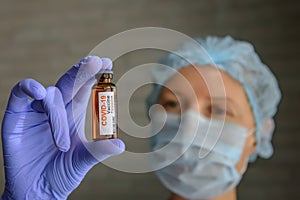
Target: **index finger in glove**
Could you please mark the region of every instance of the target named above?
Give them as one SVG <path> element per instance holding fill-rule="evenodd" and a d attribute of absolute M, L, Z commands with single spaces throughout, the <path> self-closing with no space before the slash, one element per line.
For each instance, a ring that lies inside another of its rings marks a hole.
<path fill-rule="evenodd" d="M 22 112 L 31 110 L 31 106 L 30 105 L 31 101 L 28 99 L 31 98 L 36 100 L 40 100 L 43 99 L 46 95 L 46 89 L 38 82 L 32 79 L 24 79 L 16 84 L 13 88 L 9 99 L 7 109 L 8 111 L 17 112 Z"/>
<path fill-rule="evenodd" d="M 61 77 L 58 81 L 56 85 L 60 90 L 63 96 L 64 104 L 68 104 L 73 98 L 84 84 L 92 78 L 100 71 L 110 67 L 111 69 L 111 64 L 109 64 L 108 60 L 111 62 L 109 59 L 100 59 L 98 56 L 88 56 L 84 58 L 79 62 L 79 63 L 75 65 Z"/>
<path fill-rule="evenodd" d="M 54 142 L 58 149 L 64 152 L 68 151 L 70 147 L 70 138 L 68 122 L 67 115 L 62 97 L 62 96 L 58 88 L 54 87 L 50 87 L 48 88 L 47 89 L 47 93 L 46 97 L 42 100 L 42 105 L 46 114 L 47 114 L 49 121 L 49 122 L 53 136 Z"/>

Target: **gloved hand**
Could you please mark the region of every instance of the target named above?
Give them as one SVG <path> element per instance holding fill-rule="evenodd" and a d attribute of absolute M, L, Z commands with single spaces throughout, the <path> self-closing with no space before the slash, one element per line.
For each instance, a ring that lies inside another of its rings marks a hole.
<path fill-rule="evenodd" d="M 49 87 L 46 89 L 39 83 L 31 79 L 26 79 L 18 83 L 12 90 L 2 125 L 2 137 L 4 161 L 6 183 L 2 199 L 41 199 L 45 200 L 50 199 L 66 199 L 69 194 L 78 186 L 88 171 L 97 163 L 111 156 L 120 154 L 124 151 L 125 145 L 121 140 L 117 139 L 92 142 L 80 139 L 80 135 L 84 135 L 85 116 L 91 89 L 95 79 L 94 75 L 100 70 L 106 68 L 111 68 L 112 65 L 110 59 L 101 59 L 95 56 L 90 56 L 81 60 L 81 62 L 75 65 L 65 74 L 61 77 L 55 87 Z M 87 149 L 87 147 L 98 153 L 92 155 Z"/>

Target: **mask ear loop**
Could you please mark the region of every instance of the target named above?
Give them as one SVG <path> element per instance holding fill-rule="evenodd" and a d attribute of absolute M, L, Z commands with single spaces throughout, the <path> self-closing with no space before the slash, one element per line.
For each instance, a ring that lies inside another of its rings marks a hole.
<path fill-rule="evenodd" d="M 257 147 L 257 143 L 256 130 L 257 132 L 256 126 L 255 128 L 249 129 L 247 133 L 246 138 L 247 138 L 252 135 L 254 135 L 255 141 L 254 140 L 255 149 Z"/>
<path fill-rule="evenodd" d="M 239 172 L 242 176 L 246 171 L 248 167 L 249 159 L 249 157 L 247 157 L 243 166 L 243 167 Z"/>
<path fill-rule="evenodd" d="M 255 140 L 254 143 L 256 149 L 257 144 L 256 140 L 257 142 L 256 134 L 255 134 L 257 130 L 256 128 L 251 128 L 253 129 L 249 129 L 247 132 L 246 138 L 247 138 L 252 135 L 254 135 Z M 248 165 L 251 155 L 249 156 L 245 159 L 245 162 L 242 169 L 238 172 L 242 175 L 243 175 L 246 171 L 248 167 Z"/>
<path fill-rule="evenodd" d="M 251 128 L 253 129 L 249 129 L 246 136 L 247 137 L 253 134 L 255 137 L 255 141 L 256 139 L 256 134 L 255 134 L 257 130 L 256 128 Z"/>

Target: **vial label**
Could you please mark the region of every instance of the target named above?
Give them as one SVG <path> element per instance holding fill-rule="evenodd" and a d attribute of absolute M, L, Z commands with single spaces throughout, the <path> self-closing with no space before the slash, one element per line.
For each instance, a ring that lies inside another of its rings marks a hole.
<path fill-rule="evenodd" d="M 100 135 L 112 135 L 116 133 L 115 117 L 115 113 L 114 104 L 115 106 L 114 99 L 114 92 L 98 92 L 99 108 L 99 125 Z"/>

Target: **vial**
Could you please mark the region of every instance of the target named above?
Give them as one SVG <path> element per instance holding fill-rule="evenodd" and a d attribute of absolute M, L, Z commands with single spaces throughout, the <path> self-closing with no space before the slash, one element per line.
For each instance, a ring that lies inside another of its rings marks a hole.
<path fill-rule="evenodd" d="M 117 92 L 116 87 L 114 83 L 112 83 L 113 76 L 113 72 L 107 70 L 98 75 L 99 78 L 97 83 L 92 87 L 92 140 L 111 139 L 118 137 L 117 116 Z"/>

